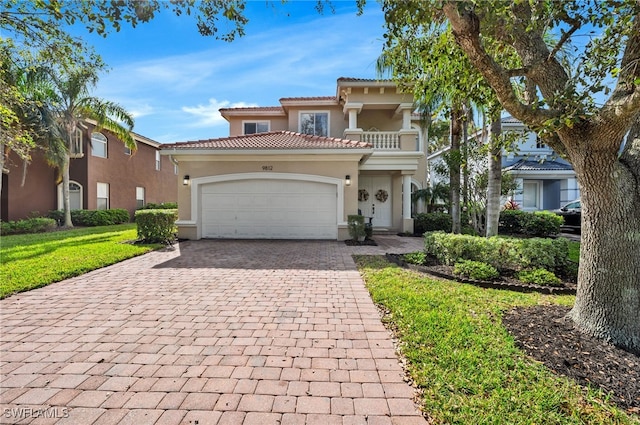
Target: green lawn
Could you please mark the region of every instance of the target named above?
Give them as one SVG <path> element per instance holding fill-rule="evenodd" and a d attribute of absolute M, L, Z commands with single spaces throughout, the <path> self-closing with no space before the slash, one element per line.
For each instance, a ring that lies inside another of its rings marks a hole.
<path fill-rule="evenodd" d="M 382 257 L 358 256 L 356 261 L 375 302 L 383 307 L 389 313 L 384 319 L 397 334 L 401 351 L 408 361 L 408 367 L 414 381 L 422 390 L 421 400 L 430 417 L 438 424 L 638 424 L 621 410 L 606 402 L 604 395 L 592 390 L 588 391 L 569 380 L 555 375 L 542 365 L 527 358 L 516 346 L 501 322 L 502 314 L 512 307 L 549 303 L 572 305 L 574 296 L 557 296 L 484 289 L 469 285 L 434 279 L 389 263 Z"/>
<path fill-rule="evenodd" d="M 34 234 L 5 236 L 0 237 L 0 299 L 14 293 L 29 290 L 81 274 L 145 253 L 158 247 L 158 245 L 135 245 L 124 242 L 136 240 L 136 224 L 129 223 L 121 225 L 73 229 L 64 231 Z"/>

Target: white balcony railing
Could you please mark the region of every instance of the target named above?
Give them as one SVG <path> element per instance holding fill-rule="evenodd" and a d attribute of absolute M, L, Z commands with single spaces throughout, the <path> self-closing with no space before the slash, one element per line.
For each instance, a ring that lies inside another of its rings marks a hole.
<path fill-rule="evenodd" d="M 399 150 L 399 139 L 398 132 L 392 131 L 365 131 L 363 134 L 363 141 L 367 142 L 372 144 L 374 150 Z"/>

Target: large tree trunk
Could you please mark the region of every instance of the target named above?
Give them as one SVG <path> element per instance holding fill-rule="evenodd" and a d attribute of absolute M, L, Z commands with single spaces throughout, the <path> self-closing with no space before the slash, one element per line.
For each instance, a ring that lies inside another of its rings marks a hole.
<path fill-rule="evenodd" d="M 460 201 L 461 175 L 460 169 L 461 165 L 461 153 L 460 148 L 461 126 L 460 122 L 462 111 L 458 105 L 453 105 L 451 110 L 450 131 L 450 139 L 451 145 L 449 153 L 450 155 L 449 167 L 450 177 L 450 195 L 451 205 L 452 227 L 452 233 L 461 233 Z"/>
<path fill-rule="evenodd" d="M 70 164 L 70 156 L 68 152 L 65 152 L 64 160 L 62 166 L 62 174 L 63 184 L 62 188 L 63 196 L 64 226 L 67 227 L 73 227 L 71 216 L 70 205 L 70 192 L 69 188 L 70 178 L 69 172 Z"/>
<path fill-rule="evenodd" d="M 576 302 L 569 316 L 583 332 L 606 340 L 636 353 L 640 353 L 640 169 L 634 166 L 640 162 L 640 139 L 635 139 L 636 159 L 631 167 L 618 160 L 615 155 L 606 156 L 599 152 L 585 150 L 571 156 L 581 186 L 588 189 L 581 192 L 582 220 L 582 236 Z"/>
<path fill-rule="evenodd" d="M 488 160 L 488 178 L 487 193 L 486 216 L 486 237 L 496 236 L 498 233 L 499 220 L 501 205 L 500 200 L 502 176 L 502 148 L 499 139 L 501 132 L 501 119 L 499 113 L 497 117 L 493 117 L 490 129 L 489 139 Z"/>

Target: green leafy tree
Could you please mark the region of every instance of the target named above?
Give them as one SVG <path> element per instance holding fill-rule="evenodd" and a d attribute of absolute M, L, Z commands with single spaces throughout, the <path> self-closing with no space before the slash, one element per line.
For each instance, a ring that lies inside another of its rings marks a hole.
<path fill-rule="evenodd" d="M 640 6 L 637 0 L 537 1 L 496 0 L 472 1 L 435 0 L 431 1 L 384 2 L 388 33 L 386 37 L 410 38 L 445 22 L 449 23 L 456 42 L 470 63 L 491 87 L 504 108 L 528 127 L 541 135 L 546 143 L 572 163 L 581 187 L 582 217 L 582 239 L 576 301 L 570 315 L 577 327 L 584 332 L 612 342 L 631 351 L 640 352 L 640 202 L 640 138 L 637 130 L 640 113 Z M 559 51 L 581 34 L 590 34 L 575 60 L 575 66 L 571 72 L 559 57 Z M 519 59 L 520 64 L 506 63 L 499 51 L 512 51 Z M 550 31 L 557 35 L 557 42 L 551 47 L 545 41 L 545 34 Z M 597 103 L 596 95 L 608 96 L 602 105 Z M 607 81 L 613 81 L 615 87 L 610 91 Z M 528 88 L 526 98 L 522 93 L 522 85 Z"/>

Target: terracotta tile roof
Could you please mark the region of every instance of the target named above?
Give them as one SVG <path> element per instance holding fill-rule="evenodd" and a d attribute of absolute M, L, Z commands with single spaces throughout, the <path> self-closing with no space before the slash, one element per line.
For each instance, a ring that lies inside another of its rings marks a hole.
<path fill-rule="evenodd" d="M 260 133 L 255 134 L 223 138 L 193 141 L 162 145 L 162 149 L 191 150 L 293 150 L 316 149 L 364 149 L 373 147 L 369 143 L 337 138 L 316 136 L 287 131 L 280 131 L 276 132 Z"/>
<path fill-rule="evenodd" d="M 280 98 L 280 101 L 327 101 L 336 100 L 335 96 L 314 96 L 312 97 L 286 97 Z"/>

